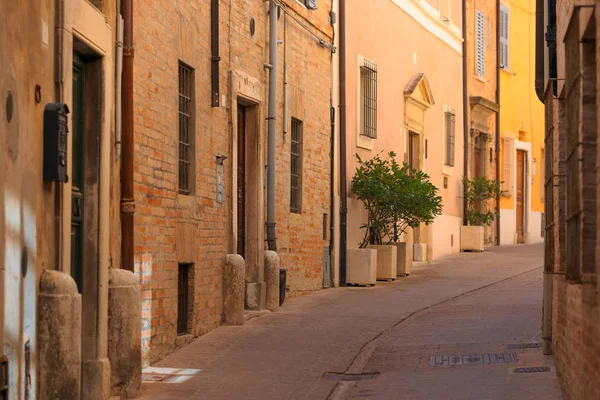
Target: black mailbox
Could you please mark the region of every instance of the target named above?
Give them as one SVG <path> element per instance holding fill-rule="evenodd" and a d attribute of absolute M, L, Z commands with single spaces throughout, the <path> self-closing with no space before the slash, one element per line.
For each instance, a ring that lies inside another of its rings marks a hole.
<path fill-rule="evenodd" d="M 44 110 L 44 159 L 43 174 L 44 180 L 49 181 L 68 182 L 67 169 L 67 154 L 68 132 L 68 124 L 67 115 L 69 112 L 67 105 L 62 103 L 48 103 Z"/>

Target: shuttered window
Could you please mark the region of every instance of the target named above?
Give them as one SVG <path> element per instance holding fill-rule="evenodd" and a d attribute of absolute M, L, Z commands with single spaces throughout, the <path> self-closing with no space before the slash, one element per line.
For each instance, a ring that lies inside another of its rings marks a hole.
<path fill-rule="evenodd" d="M 445 165 L 450 166 L 454 166 L 455 144 L 455 117 L 454 113 L 450 112 L 446 112 L 445 115 L 446 142 L 445 153 Z"/>
<path fill-rule="evenodd" d="M 484 31 L 485 27 L 484 16 L 481 11 L 476 11 L 476 75 L 483 78 L 485 74 L 485 35 Z"/>
<path fill-rule="evenodd" d="M 514 164 L 514 138 L 505 137 L 503 140 L 504 148 L 504 159 L 503 178 L 502 189 L 503 195 L 508 196 L 512 196 L 513 192 L 513 186 Z"/>
<path fill-rule="evenodd" d="M 501 5 L 500 20 L 500 67 L 506 70 L 510 69 L 509 68 L 509 11 L 507 7 Z"/>

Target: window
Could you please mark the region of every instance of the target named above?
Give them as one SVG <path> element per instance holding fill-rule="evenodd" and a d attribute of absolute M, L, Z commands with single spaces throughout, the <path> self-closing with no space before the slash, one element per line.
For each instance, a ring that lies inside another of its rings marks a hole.
<path fill-rule="evenodd" d="M 503 176 L 502 191 L 504 196 L 512 196 L 513 190 L 514 154 L 514 138 L 505 137 L 503 140 L 504 150 L 504 161 Z"/>
<path fill-rule="evenodd" d="M 193 264 L 179 264 L 178 269 L 178 292 L 177 334 L 182 335 L 190 333 L 192 312 L 191 304 L 193 303 L 191 299 L 193 295 L 193 280 L 191 275 L 193 275 Z"/>
<path fill-rule="evenodd" d="M 485 58 L 484 39 L 485 41 L 484 32 L 484 17 L 482 11 L 476 11 L 476 76 L 483 78 L 485 74 Z"/>
<path fill-rule="evenodd" d="M 452 112 L 446 112 L 445 115 L 446 145 L 445 148 L 445 165 L 453 167 L 454 166 L 455 144 L 455 114 Z"/>
<path fill-rule="evenodd" d="M 179 65 L 179 193 L 184 194 L 190 194 L 193 189 L 194 172 L 193 168 L 194 164 L 194 133 L 195 129 L 194 124 L 195 105 L 194 92 L 194 70 L 188 66 L 180 62 Z"/>
<path fill-rule="evenodd" d="M 365 59 L 363 66 L 360 67 L 360 76 L 361 88 L 360 103 L 361 135 L 363 135 L 373 139 L 377 138 L 377 68 L 375 63 Z"/>
<path fill-rule="evenodd" d="M 290 212 L 295 213 L 301 213 L 302 193 L 302 158 L 303 136 L 303 126 L 302 121 L 292 118 L 291 128 L 290 173 L 291 178 L 290 189 Z"/>
<path fill-rule="evenodd" d="M 596 176 L 597 153 L 596 82 L 595 22 L 582 23 L 586 20 L 580 17 L 581 9 L 575 9 L 565 39 L 565 89 L 566 144 L 566 267 L 565 274 L 567 278 L 579 281 L 592 281 L 596 272 L 597 203 Z"/>
<path fill-rule="evenodd" d="M 507 7 L 501 5 L 500 20 L 500 66 L 502 69 L 509 70 L 509 11 Z"/>

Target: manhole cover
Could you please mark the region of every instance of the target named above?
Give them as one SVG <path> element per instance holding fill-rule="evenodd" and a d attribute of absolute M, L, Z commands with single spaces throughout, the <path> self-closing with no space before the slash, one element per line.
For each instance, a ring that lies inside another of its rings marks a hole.
<path fill-rule="evenodd" d="M 487 353 L 485 354 L 452 355 L 440 356 L 431 356 L 429 362 L 430 366 L 445 366 L 468 365 L 479 365 L 502 364 L 517 363 L 517 357 L 516 353 Z"/>
<path fill-rule="evenodd" d="M 353 374 L 335 373 L 324 373 L 324 377 L 329 380 L 344 381 L 356 381 L 371 380 L 375 379 L 380 375 L 379 371 L 374 373 Z"/>
<path fill-rule="evenodd" d="M 513 369 L 513 373 L 538 373 L 549 372 L 551 371 L 550 367 L 542 366 L 539 366 L 535 367 L 523 367 L 515 368 Z"/>
<path fill-rule="evenodd" d="M 538 348 L 542 347 L 542 343 L 525 343 L 521 344 L 509 344 L 504 347 L 507 349 L 521 349 Z"/>

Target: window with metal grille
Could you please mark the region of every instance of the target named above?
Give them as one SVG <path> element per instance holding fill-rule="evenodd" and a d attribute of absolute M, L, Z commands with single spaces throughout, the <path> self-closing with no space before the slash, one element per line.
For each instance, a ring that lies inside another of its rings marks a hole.
<path fill-rule="evenodd" d="M 565 38 L 565 107 L 567 139 L 566 168 L 566 257 L 567 261 L 565 273 L 567 278 L 579 281 L 593 280 L 596 272 L 596 258 L 595 253 L 597 231 L 596 174 L 597 154 L 596 83 L 595 24 L 582 24 L 582 20 L 578 14 L 582 9 L 576 9 L 573 14 L 570 27 Z"/>
<path fill-rule="evenodd" d="M 194 70 L 181 62 L 179 64 L 179 181 L 179 193 L 184 194 L 189 194 L 193 191 L 194 169 L 194 135 L 195 131 L 194 120 L 195 109 L 194 86 Z"/>
<path fill-rule="evenodd" d="M 303 136 L 303 122 L 292 117 L 291 124 L 291 138 L 290 161 L 290 175 L 291 179 L 290 184 L 290 212 L 295 213 L 301 213 L 302 199 L 302 158 Z"/>
<path fill-rule="evenodd" d="M 501 6 L 500 15 L 500 66 L 502 69 L 509 70 L 509 10 L 506 6 Z"/>
<path fill-rule="evenodd" d="M 361 94 L 360 99 L 361 97 L 361 134 L 374 139 L 377 138 L 377 67 L 375 63 L 365 59 L 363 64 L 360 68 Z"/>
<path fill-rule="evenodd" d="M 451 112 L 445 112 L 446 145 L 445 160 L 445 165 L 450 166 L 454 166 L 455 144 L 455 114 Z"/>
<path fill-rule="evenodd" d="M 190 330 L 191 303 L 190 298 L 193 291 L 188 290 L 191 288 L 193 289 L 193 285 L 190 285 L 193 272 L 191 272 L 193 268 L 193 264 L 179 264 L 178 269 L 178 294 L 177 334 L 180 335 L 188 334 Z"/>
<path fill-rule="evenodd" d="M 485 52 L 484 19 L 484 14 L 480 11 L 476 11 L 476 75 L 483 78 L 485 74 Z"/>

